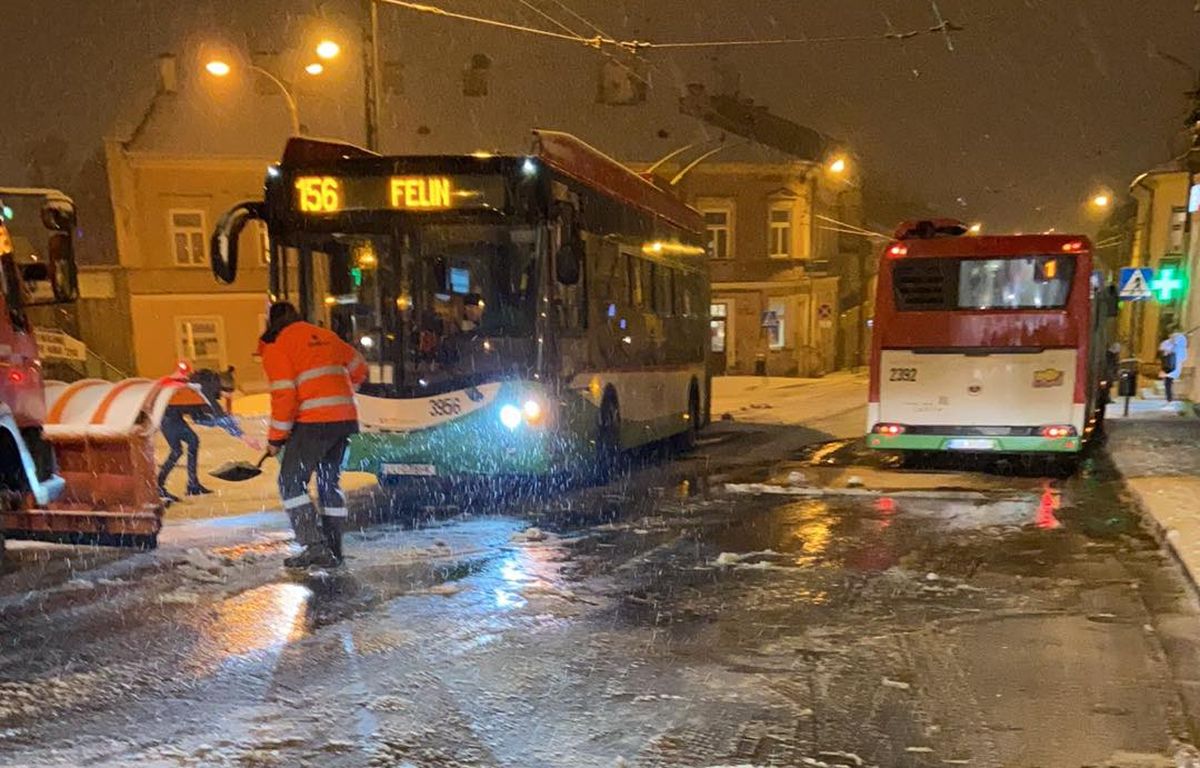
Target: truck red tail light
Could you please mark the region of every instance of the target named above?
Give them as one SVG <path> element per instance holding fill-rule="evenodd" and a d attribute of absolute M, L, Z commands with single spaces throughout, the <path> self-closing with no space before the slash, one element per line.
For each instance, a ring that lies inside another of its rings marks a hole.
<path fill-rule="evenodd" d="M 25 373 L 18 369 L 8 371 L 7 378 L 12 384 L 21 384 L 25 379 Z"/>
<path fill-rule="evenodd" d="M 887 249 L 886 253 L 889 258 L 899 258 L 907 255 L 908 251 L 907 246 L 901 243 L 895 243 Z"/>
<path fill-rule="evenodd" d="M 1075 436 L 1077 432 L 1074 426 L 1066 425 L 1052 425 L 1043 427 L 1040 431 L 1042 437 L 1053 439 Z"/>
<path fill-rule="evenodd" d="M 880 423 L 875 425 L 873 429 L 873 433 L 888 436 L 895 436 L 905 433 L 905 428 L 903 425 L 895 424 Z"/>

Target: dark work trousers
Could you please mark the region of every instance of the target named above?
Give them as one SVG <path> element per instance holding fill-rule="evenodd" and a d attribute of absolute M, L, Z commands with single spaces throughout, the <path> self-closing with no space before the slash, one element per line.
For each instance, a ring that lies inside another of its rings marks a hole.
<path fill-rule="evenodd" d="M 186 445 L 188 454 L 186 463 L 189 488 L 199 486 L 198 463 L 199 436 L 184 420 L 184 410 L 177 407 L 167 406 L 161 422 L 161 431 L 170 448 L 169 453 L 160 470 L 158 477 L 158 484 L 160 488 L 164 487 L 169 474 L 175 467 Z"/>
<path fill-rule="evenodd" d="M 322 514 L 329 517 L 346 518 L 347 512 L 344 496 L 340 487 L 341 466 L 347 450 L 349 437 L 358 430 L 357 422 L 332 422 L 328 423 L 296 423 L 282 452 L 279 476 L 279 486 L 284 508 L 288 515 L 298 543 L 305 546 L 322 543 L 323 539 L 319 517 L 308 491 L 308 485 L 315 472 L 318 497 Z"/>
<path fill-rule="evenodd" d="M 1169 375 L 1163 378 L 1166 400 L 1169 402 L 1173 402 L 1173 380 Z"/>

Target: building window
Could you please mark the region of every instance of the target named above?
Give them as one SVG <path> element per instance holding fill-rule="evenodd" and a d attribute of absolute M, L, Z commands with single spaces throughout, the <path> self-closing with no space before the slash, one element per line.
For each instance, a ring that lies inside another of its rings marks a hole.
<path fill-rule="evenodd" d="M 763 324 L 767 331 L 769 348 L 773 350 L 785 349 L 786 329 L 786 303 L 782 300 L 771 300 L 765 314 Z"/>
<path fill-rule="evenodd" d="M 175 264 L 181 266 L 203 266 L 207 265 L 205 213 L 199 210 L 171 210 L 169 214 L 170 218 L 170 228 Z"/>
<path fill-rule="evenodd" d="M 489 76 L 492 62 L 490 58 L 483 54 L 473 54 L 463 69 L 463 95 L 470 97 L 482 97 L 488 95 L 489 85 Z"/>
<path fill-rule="evenodd" d="M 734 223 L 734 204 L 730 201 L 710 202 L 706 204 L 702 201 L 699 207 L 704 218 L 708 243 L 709 256 L 716 259 L 732 258 Z"/>
<path fill-rule="evenodd" d="M 1185 207 L 1173 207 L 1171 215 L 1167 252 L 1169 254 L 1182 254 L 1183 250 L 1183 236 L 1187 214 Z"/>
<path fill-rule="evenodd" d="M 727 337 L 728 307 L 727 303 L 713 303 L 710 307 L 710 325 L 711 351 L 717 353 L 724 353 L 726 349 Z"/>
<path fill-rule="evenodd" d="M 773 258 L 792 258 L 793 224 L 793 212 L 794 206 L 791 201 L 779 201 L 771 203 L 769 210 L 768 255 Z"/>
<path fill-rule="evenodd" d="M 226 364 L 225 336 L 222 317 L 218 316 L 187 316 L 175 318 L 176 351 L 178 356 L 189 361 L 195 369 L 225 370 Z"/>

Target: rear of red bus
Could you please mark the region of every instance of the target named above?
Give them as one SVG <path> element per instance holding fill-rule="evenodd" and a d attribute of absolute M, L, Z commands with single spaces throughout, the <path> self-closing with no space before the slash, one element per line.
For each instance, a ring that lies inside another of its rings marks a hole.
<path fill-rule="evenodd" d="M 1104 326 L 1093 300 L 1092 254 L 1089 240 L 1075 235 L 903 237 L 885 248 L 879 275 L 870 372 L 867 445 L 873 449 L 904 452 L 949 451 L 1012 453 L 1079 453 L 1105 400 L 1099 384 L 1104 348 L 1094 337 Z"/>

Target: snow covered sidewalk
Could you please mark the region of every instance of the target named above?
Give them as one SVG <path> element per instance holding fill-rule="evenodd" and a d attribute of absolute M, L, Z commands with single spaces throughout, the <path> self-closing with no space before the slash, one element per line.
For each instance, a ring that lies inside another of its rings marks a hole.
<path fill-rule="evenodd" d="M 741 376 L 718 377 L 713 379 L 712 417 L 714 421 L 729 419 L 739 422 L 761 424 L 805 425 L 832 416 L 865 407 L 867 395 L 867 377 L 865 372 L 857 374 L 846 371 L 839 371 L 818 379 L 808 378 Z"/>
<path fill-rule="evenodd" d="M 1138 418 L 1108 421 L 1107 450 L 1135 500 L 1158 529 L 1165 542 L 1180 560 L 1193 583 L 1200 586 L 1200 419 L 1160 410 L 1158 419 L 1143 411 Z"/>

